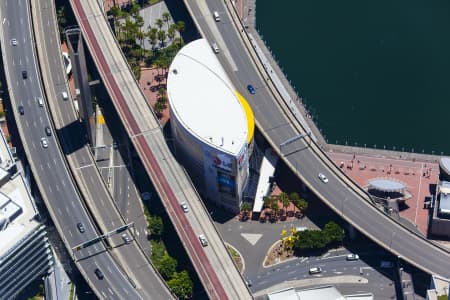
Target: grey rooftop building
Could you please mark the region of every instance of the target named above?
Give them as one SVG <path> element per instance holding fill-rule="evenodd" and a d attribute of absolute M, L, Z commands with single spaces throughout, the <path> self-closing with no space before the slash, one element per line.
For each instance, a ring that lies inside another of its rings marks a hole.
<path fill-rule="evenodd" d="M 53 262 L 53 258 L 44 225 L 39 221 L 39 214 L 28 188 L 22 175 L 16 171 L 14 160 L 2 131 L 0 137 L 0 299 L 12 299 L 34 280 L 44 275 L 52 269 Z"/>

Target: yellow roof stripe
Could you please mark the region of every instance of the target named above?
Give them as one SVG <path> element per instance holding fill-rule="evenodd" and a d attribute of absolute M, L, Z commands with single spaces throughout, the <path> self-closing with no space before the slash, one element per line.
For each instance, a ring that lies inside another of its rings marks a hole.
<path fill-rule="evenodd" d="M 255 125 L 254 120 L 254 115 L 252 110 L 250 106 L 244 97 L 237 91 L 235 91 L 235 93 L 241 104 L 245 112 L 247 121 L 248 131 L 248 138 L 247 140 L 248 144 L 252 141 L 254 134 Z"/>
<path fill-rule="evenodd" d="M 101 125 L 104 125 L 105 123 L 105 122 L 104 118 L 102 114 L 99 114 L 97 119 L 97 123 Z"/>

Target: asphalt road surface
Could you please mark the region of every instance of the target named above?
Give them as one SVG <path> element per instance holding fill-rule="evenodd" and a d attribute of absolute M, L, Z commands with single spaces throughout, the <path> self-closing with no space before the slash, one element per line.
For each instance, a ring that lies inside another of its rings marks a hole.
<path fill-rule="evenodd" d="M 82 204 L 65 164 L 64 159 L 53 136 L 48 137 L 48 148 L 43 149 L 40 139 L 45 136 L 44 127 L 51 124 L 45 107 L 40 107 L 37 102 L 36 97 L 43 97 L 31 33 L 30 14 L 28 1 L 5 0 L 0 3 L 1 34 L 3 58 L 14 113 L 23 145 L 34 176 L 54 222 L 67 246 L 71 247 L 95 237 L 97 233 Z M 74 253 L 80 271 L 87 276 L 87 280 L 96 291 L 105 298 L 140 298 L 123 273 L 117 266 L 102 244 L 97 244 L 88 248 Z M 98 279 L 93 272 L 97 268 L 101 269 L 105 275 L 103 280 Z M 81 234 L 75 225 L 81 221 L 85 228 L 85 232 Z M 18 108 L 20 104 L 24 106 L 24 115 L 19 115 Z M 13 46 L 10 42 L 12 38 L 17 38 L 17 46 Z M 27 71 L 27 79 L 23 78 L 22 71 Z"/>
<path fill-rule="evenodd" d="M 309 143 L 303 139 L 299 139 L 283 148 L 283 158 L 300 173 L 303 181 L 332 208 L 365 234 L 379 243 L 388 250 L 426 271 L 446 277 L 450 277 L 450 263 L 449 254 L 405 229 L 390 219 L 363 199 L 355 194 L 341 178 L 342 174 L 337 168 L 331 166 L 330 161 L 317 155 Z M 193 15 L 205 36 L 210 42 L 217 42 L 222 50 L 218 57 L 238 91 L 247 99 L 253 110 L 259 130 L 270 138 L 274 145 L 278 145 L 302 133 L 297 130 L 277 103 L 267 87 L 267 75 L 262 78 L 252 61 L 228 13 L 223 1 L 212 0 L 200 1 L 184 0 L 191 8 Z M 212 16 L 212 11 L 218 11 L 221 16 L 221 22 L 215 22 Z M 246 87 L 250 83 L 256 88 L 256 94 L 252 95 L 247 92 Z M 328 176 L 329 182 L 325 184 L 317 177 L 320 172 Z"/>
<path fill-rule="evenodd" d="M 58 125 L 59 136 L 78 183 L 83 186 L 83 194 L 97 221 L 105 232 L 112 231 L 125 224 L 118 212 L 93 160 L 84 137 L 84 128 L 78 120 L 71 99 L 63 100 L 60 92 L 68 90 L 64 67 L 61 59 L 62 55 L 57 38 L 58 34 L 56 24 L 55 11 L 52 0 L 44 0 L 38 2 L 38 18 L 42 26 L 37 27 L 43 30 L 39 34 L 48 38 L 41 40 L 44 50 L 42 56 L 52 57 L 55 59 L 48 59 L 42 68 L 42 72 L 47 74 L 47 92 L 49 96 L 49 103 Z M 133 239 L 133 234 L 130 230 L 125 232 L 130 238 L 131 242 L 127 245 L 121 236 L 124 232 L 112 236 L 107 240 L 112 247 L 111 251 L 116 258 L 116 263 L 120 263 L 122 267 L 133 281 L 141 295 L 146 299 L 168 299 L 172 298 L 170 293 Z M 86 65 L 82 64 L 78 65 L 78 71 Z M 117 283 L 120 287 L 129 282 Z M 47 22 L 43 20 L 53 20 L 53 22 Z"/>

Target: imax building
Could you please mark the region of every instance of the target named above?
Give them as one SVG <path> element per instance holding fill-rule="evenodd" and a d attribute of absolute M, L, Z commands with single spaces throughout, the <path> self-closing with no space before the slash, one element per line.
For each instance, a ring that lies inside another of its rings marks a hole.
<path fill-rule="evenodd" d="M 207 41 L 203 39 L 199 39 L 188 44 L 179 51 L 170 67 L 167 82 L 167 90 L 171 117 L 170 121 L 177 159 L 184 165 L 202 197 L 218 206 L 235 213 L 239 212 L 243 193 L 249 178 L 249 156 L 253 146 L 254 120 L 253 114 L 248 104 L 233 86 Z"/>

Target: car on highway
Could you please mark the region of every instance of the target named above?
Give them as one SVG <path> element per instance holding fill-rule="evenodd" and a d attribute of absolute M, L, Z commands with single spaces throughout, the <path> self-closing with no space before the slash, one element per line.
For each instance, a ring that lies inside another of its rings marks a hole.
<path fill-rule="evenodd" d="M 252 285 L 252 280 L 248 278 L 245 278 L 245 282 L 248 287 L 251 287 Z"/>
<path fill-rule="evenodd" d="M 23 79 L 27 79 L 27 72 L 28 71 L 24 70 L 22 72 L 22 77 Z"/>
<path fill-rule="evenodd" d="M 48 142 L 47 138 L 43 137 L 42 137 L 40 141 L 41 141 L 41 144 L 43 148 L 47 148 L 48 146 Z"/>
<path fill-rule="evenodd" d="M 23 105 L 19 105 L 18 108 L 19 113 L 22 115 L 24 115 L 24 109 Z"/>
<path fill-rule="evenodd" d="M 104 277 L 103 273 L 102 272 L 99 268 L 96 268 L 94 272 L 96 275 L 98 279 L 102 280 Z"/>
<path fill-rule="evenodd" d="M 220 51 L 219 47 L 218 47 L 217 43 L 213 43 L 211 46 L 212 48 L 214 53 L 218 54 Z"/>
<path fill-rule="evenodd" d="M 49 126 L 46 126 L 45 128 L 45 132 L 47 136 L 51 136 L 51 130 Z"/>
<path fill-rule="evenodd" d="M 255 94 L 256 92 L 255 88 L 251 85 L 249 84 L 247 87 L 248 90 L 250 94 Z"/>
<path fill-rule="evenodd" d="M 356 254 L 350 253 L 352 254 L 348 254 L 346 257 L 346 258 L 348 261 L 352 261 L 359 260 L 359 256 L 360 255 Z"/>
<path fill-rule="evenodd" d="M 318 274 L 322 272 L 322 269 L 319 267 L 311 267 L 309 270 L 309 274 Z"/>
<path fill-rule="evenodd" d="M 220 17 L 218 12 L 216 11 L 214 11 L 213 14 L 214 19 L 217 23 L 218 22 L 220 21 Z"/>
<path fill-rule="evenodd" d="M 17 44 L 17 39 L 16 38 L 12 38 L 11 41 L 11 45 L 13 46 L 17 46 L 18 42 Z"/>
<path fill-rule="evenodd" d="M 203 234 L 200 234 L 198 237 L 200 241 L 202 246 L 204 247 L 208 246 L 208 242 L 206 238 Z"/>
<path fill-rule="evenodd" d="M 180 205 L 181 207 L 185 213 L 189 212 L 189 210 L 188 206 L 186 202 L 182 202 Z"/>
<path fill-rule="evenodd" d="M 319 173 L 318 176 L 321 181 L 325 183 L 328 183 L 328 179 L 323 173 Z"/>
<path fill-rule="evenodd" d="M 130 243 L 130 239 L 127 234 L 123 233 L 125 234 L 122 234 L 122 238 L 125 243 L 128 244 Z"/>
<path fill-rule="evenodd" d="M 82 223 L 80 221 L 78 224 L 77 222 L 77 227 L 80 233 L 84 233 L 85 231 L 85 229 Z"/>

